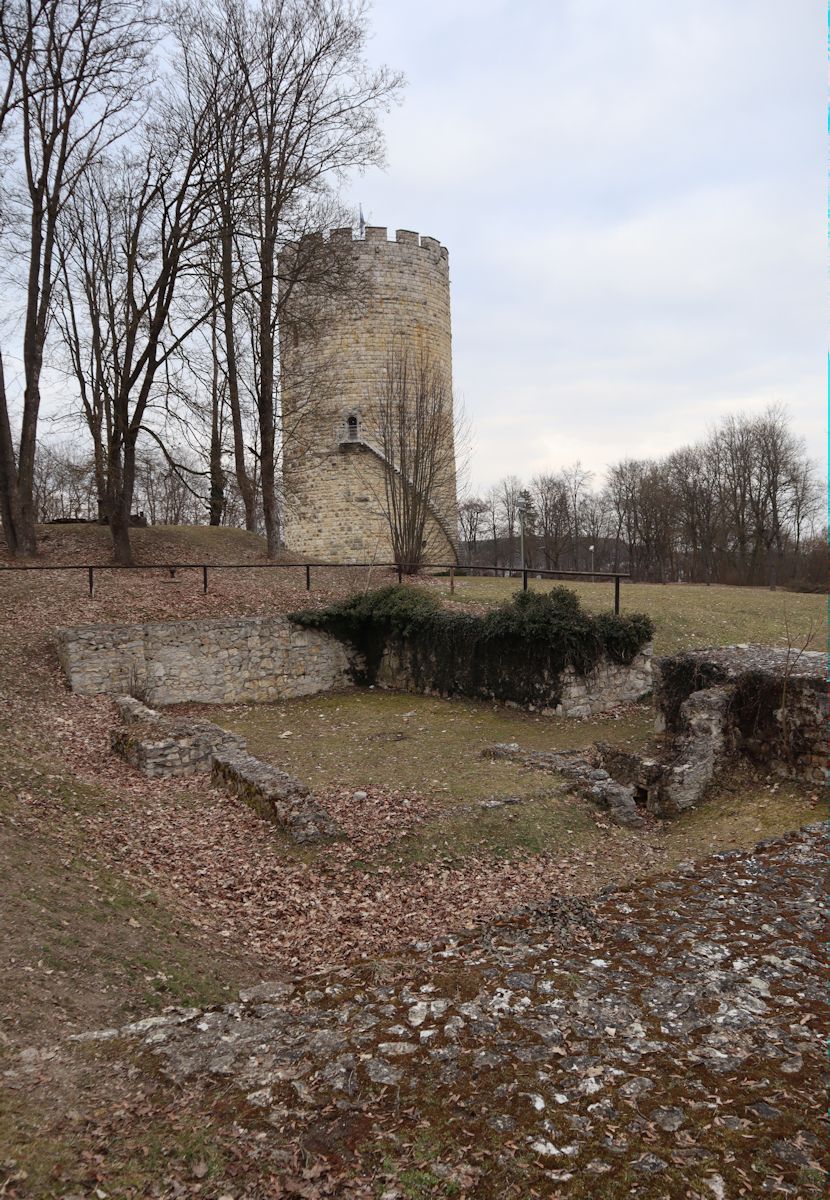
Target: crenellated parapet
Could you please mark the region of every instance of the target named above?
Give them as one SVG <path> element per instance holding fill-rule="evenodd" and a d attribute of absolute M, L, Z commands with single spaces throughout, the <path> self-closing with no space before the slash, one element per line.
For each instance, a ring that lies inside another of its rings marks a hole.
<path fill-rule="evenodd" d="M 332 229 L 328 235 L 328 241 L 337 246 L 351 245 L 356 252 L 375 250 L 383 246 L 391 253 L 402 247 L 410 249 L 417 248 L 424 251 L 436 259 L 448 262 L 448 249 L 436 239 L 410 230 L 400 229 L 396 230 L 393 240 L 388 237 L 388 228 L 384 226 L 366 226 L 363 237 L 356 236 L 351 226 Z M 308 235 L 309 239 L 321 242 L 325 240 L 321 234 Z M 301 243 L 307 239 L 301 239 Z"/>

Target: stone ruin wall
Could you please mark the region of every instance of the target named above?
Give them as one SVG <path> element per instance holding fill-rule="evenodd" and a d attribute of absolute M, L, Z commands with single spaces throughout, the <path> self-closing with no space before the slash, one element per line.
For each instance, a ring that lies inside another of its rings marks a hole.
<path fill-rule="evenodd" d="M 652 647 L 649 642 L 627 665 L 620 664 L 604 657 L 589 674 L 581 675 L 568 665 L 561 675 L 550 681 L 551 690 L 550 707 L 541 707 L 544 716 L 562 716 L 578 719 L 604 712 L 621 704 L 639 701 L 652 690 Z M 380 663 L 375 681 L 379 687 L 417 692 L 430 690 L 419 686 L 414 668 L 399 646 L 386 649 Z M 499 701 L 501 697 L 482 694 L 482 698 Z"/>
<path fill-rule="evenodd" d="M 60 630 L 58 637 L 58 656 L 72 690 L 83 695 L 106 694 L 133 695 L 151 704 L 166 705 L 190 702 L 221 704 L 266 702 L 304 696 L 349 685 L 351 660 L 342 644 L 327 634 L 299 627 L 283 616 L 230 618 L 128 625 L 91 625 Z"/>
<path fill-rule="evenodd" d="M 247 754 L 242 740 L 211 723 L 155 713 L 134 697 L 157 703 L 246 703 L 302 696 L 353 684 L 353 673 L 366 665 L 329 634 L 297 627 L 285 617 L 220 619 L 118 626 L 83 626 L 59 631 L 58 654 L 72 691 L 84 694 L 114 694 L 125 725 L 112 732 L 112 749 L 149 775 L 174 775 L 205 771 L 299 841 L 337 834 L 300 783 Z M 527 752 L 514 744 L 493 747 L 493 756 L 520 760 L 528 767 L 565 775 L 582 794 L 605 809 L 620 824 L 640 825 L 644 809 L 661 817 L 676 815 L 701 801 L 716 778 L 742 758 L 777 775 L 824 786 L 827 775 L 827 659 L 823 653 L 793 653 L 762 646 L 733 646 L 700 651 L 654 660 L 655 728 L 667 738 L 654 757 L 599 743 L 587 751 Z M 586 677 L 567 670 L 560 685 L 559 704 L 545 714 L 584 717 L 641 697 L 652 683 L 651 647 L 646 647 L 627 668 L 605 661 Z M 417 690 L 406 661 L 394 653 L 385 656 L 378 673 L 378 686 Z"/>
<path fill-rule="evenodd" d="M 424 349 L 451 384 L 452 370 L 448 251 L 437 240 L 406 230 L 396 230 L 395 241 L 388 241 L 386 227 L 366 227 L 364 240 L 353 239 L 352 229 L 333 230 L 328 243 L 318 238 L 320 251 L 330 243 L 335 254 L 350 254 L 357 274 L 365 286 L 359 300 L 328 303 L 325 319 L 311 327 L 301 314 L 307 299 L 297 283 L 281 326 L 282 400 L 284 423 L 289 432 L 284 449 L 283 477 L 285 494 L 284 538 L 287 551 L 327 562 L 392 562 L 393 553 L 385 511 L 384 465 L 381 458 L 364 444 L 339 445 L 337 433 L 350 414 L 358 414 L 366 441 L 380 447 L 371 412 L 386 369 L 390 349 L 401 337 L 415 354 Z M 455 473 L 435 497 L 436 517 L 428 519 L 426 552 L 429 562 L 455 562 L 457 555 L 457 506 Z M 452 420 L 445 435 L 452 446 Z"/>
<path fill-rule="evenodd" d="M 111 731 L 111 749 L 131 765 L 151 777 L 183 776 L 204 773 L 210 774 L 212 783 L 239 797 L 263 819 L 282 828 L 294 842 L 305 844 L 340 836 L 341 831 L 305 785 L 292 776 L 247 753 L 245 739 L 208 721 L 166 714 L 153 709 L 131 696 L 118 696 L 115 702 L 123 723 Z"/>
<path fill-rule="evenodd" d="M 655 732 L 665 734 L 662 745 L 656 743 L 646 754 L 599 742 L 586 749 L 555 752 L 523 750 L 517 743 L 497 745 L 491 749 L 493 757 L 518 761 L 529 768 L 564 775 L 573 789 L 608 812 L 614 822 L 634 827 L 642 826 L 644 811 L 659 817 L 673 817 L 705 800 L 710 787 L 743 759 L 774 775 L 824 786 L 827 774 L 827 655 L 814 652 L 801 653 L 763 646 L 742 645 L 699 650 L 654 660 Z"/>
<path fill-rule="evenodd" d="M 305 844 L 340 835 L 338 829 L 303 783 L 247 753 L 244 740 L 209 721 L 160 712 L 149 705 L 255 703 L 298 697 L 351 686 L 354 670 L 365 670 L 365 663 L 331 635 L 297 626 L 284 616 L 120 625 L 91 625 L 64 629 L 58 632 L 58 656 L 72 691 L 82 695 L 113 694 L 123 724 L 111 730 L 111 750 L 151 778 L 210 773 L 213 783 L 237 795 L 265 819 L 282 827 L 294 841 Z M 583 716 L 640 696 L 650 685 L 650 648 L 625 669 L 606 661 L 587 677 L 567 671 L 558 712 L 568 716 Z M 388 659 L 384 664 L 382 685 L 406 688 L 413 682 L 403 666 Z"/>
<path fill-rule="evenodd" d="M 714 757 L 739 755 L 777 775 L 822 784 L 826 782 L 828 737 L 827 656 L 819 652 L 802 652 L 765 646 L 741 645 L 689 652 L 660 659 L 655 664 L 655 702 L 658 713 L 658 730 L 678 739 L 714 746 Z"/>
<path fill-rule="evenodd" d="M 131 695 L 156 706 L 191 702 L 215 704 L 266 702 L 294 698 L 353 685 L 353 669 L 365 666 L 352 649 L 328 634 L 296 625 L 285 617 L 242 617 L 146 624 L 81 626 L 58 631 L 58 656 L 72 691 L 82 694 Z M 561 681 L 561 704 L 547 714 L 584 717 L 641 697 L 651 688 L 651 649 L 649 645 L 627 667 L 604 660 L 588 675 L 580 676 L 567 667 Z M 417 691 L 405 663 L 387 655 L 378 678 L 379 686 Z"/>

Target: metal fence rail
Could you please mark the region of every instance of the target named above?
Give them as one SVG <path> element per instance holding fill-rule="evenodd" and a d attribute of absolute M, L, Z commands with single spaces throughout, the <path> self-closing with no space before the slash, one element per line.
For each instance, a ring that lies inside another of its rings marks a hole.
<path fill-rule="evenodd" d="M 275 569 L 303 569 L 305 573 L 305 587 L 309 592 L 312 588 L 312 569 L 370 569 L 395 571 L 399 582 L 406 576 L 418 574 L 406 564 L 374 562 L 337 563 L 316 561 L 295 562 L 223 563 L 173 563 L 122 565 L 118 564 L 6 565 L 0 566 L 0 574 L 8 572 L 44 571 L 63 572 L 81 571 L 87 574 L 90 598 L 95 594 L 95 571 L 168 571 L 173 577 L 178 570 L 197 570 L 202 572 L 203 594 L 209 593 L 209 571 Z M 605 580 L 614 580 L 614 612 L 620 614 L 620 580 L 631 578 L 629 573 L 613 571 L 608 572 L 523 568 L 494 565 L 460 565 L 456 563 L 420 563 L 418 571 L 445 571 L 449 574 L 450 590 L 454 590 L 455 579 L 461 575 L 511 578 L 521 577 L 523 590 L 527 592 L 530 578 Z"/>

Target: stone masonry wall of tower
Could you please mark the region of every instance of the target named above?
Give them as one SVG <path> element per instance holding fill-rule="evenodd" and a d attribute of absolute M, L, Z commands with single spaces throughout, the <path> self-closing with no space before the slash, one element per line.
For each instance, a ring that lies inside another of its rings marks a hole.
<path fill-rule="evenodd" d="M 303 295 L 297 284 L 281 327 L 282 409 L 287 432 L 283 460 L 285 507 L 283 527 L 285 546 L 290 553 L 330 562 L 392 562 L 392 546 L 385 511 L 385 466 L 370 431 L 392 346 L 406 344 L 417 354 L 423 349 L 449 382 L 452 376 L 448 251 L 437 240 L 399 229 L 391 242 L 384 227 L 367 227 L 363 239 L 354 239 L 350 229 L 332 231 L 328 244 L 350 252 L 367 286 L 360 303 L 331 304 L 311 336 L 300 320 L 292 320 L 292 306 L 301 314 Z M 435 497 L 426 532 L 426 561 L 455 562 L 457 547 L 457 499 L 454 475 Z M 349 441 L 349 418 L 361 434 Z M 450 420 L 446 437 L 454 437 Z"/>

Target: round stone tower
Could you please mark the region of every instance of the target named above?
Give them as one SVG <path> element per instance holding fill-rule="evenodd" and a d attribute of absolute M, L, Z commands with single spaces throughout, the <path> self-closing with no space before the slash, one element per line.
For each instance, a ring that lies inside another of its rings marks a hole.
<path fill-rule="evenodd" d="M 314 302 L 315 288 L 301 280 L 301 271 L 284 298 L 281 326 L 281 398 L 285 436 L 283 452 L 284 511 L 283 532 L 286 549 L 293 554 L 330 562 L 392 562 L 393 558 L 386 493 L 389 466 L 377 424 L 380 397 L 388 377 L 390 354 L 403 352 L 428 363 L 444 381 L 451 397 L 452 368 L 448 252 L 437 240 L 399 229 L 391 242 L 384 227 L 367 227 L 362 239 L 353 238 L 352 229 L 333 230 L 327 242 L 313 238 L 319 259 L 336 258 L 357 286 L 343 288 L 342 299 Z M 423 559 L 435 563 L 455 562 L 457 555 L 457 504 L 451 407 L 443 426 L 444 461 L 449 463 L 430 493 Z M 293 273 L 280 267 L 281 287 Z"/>

